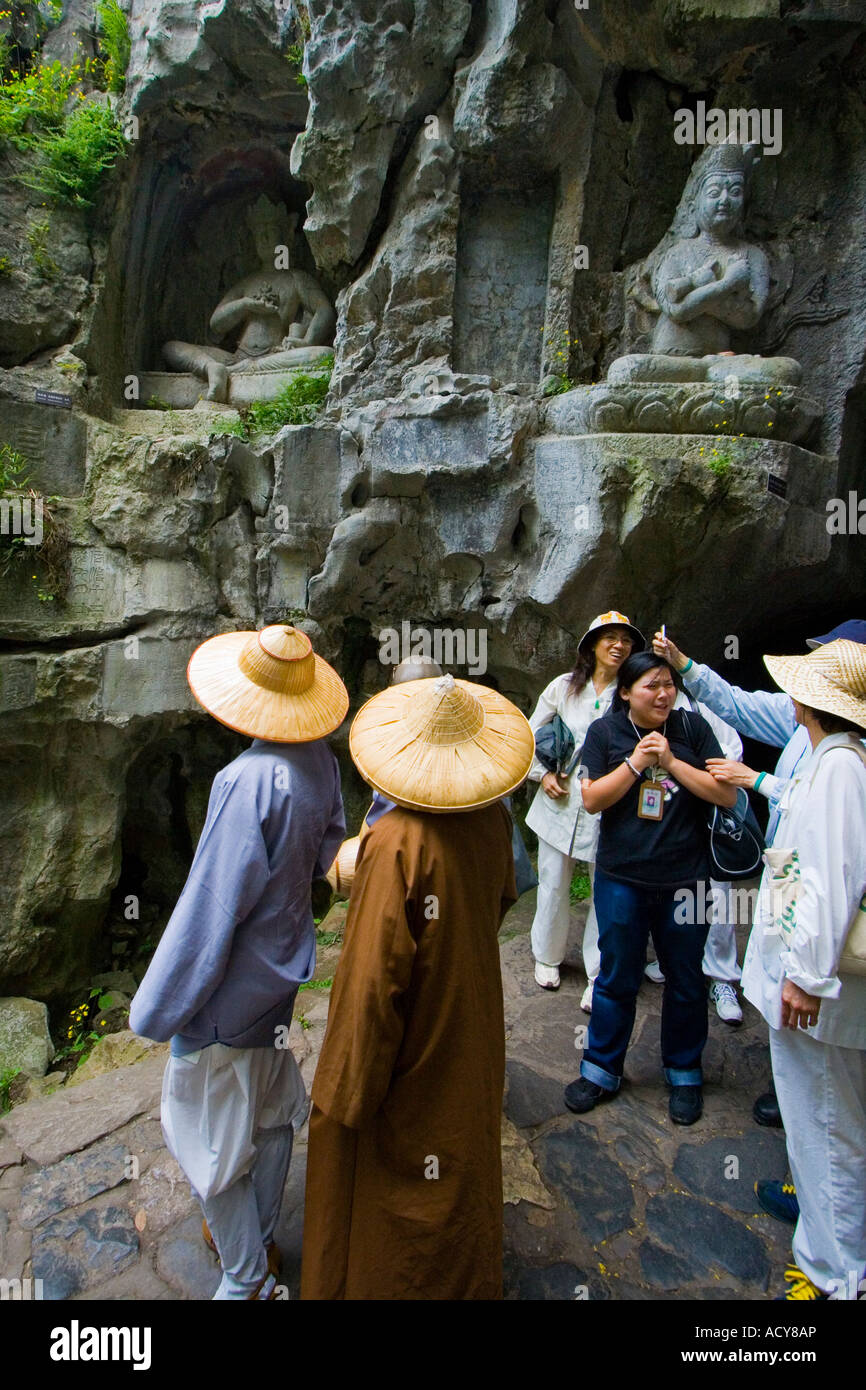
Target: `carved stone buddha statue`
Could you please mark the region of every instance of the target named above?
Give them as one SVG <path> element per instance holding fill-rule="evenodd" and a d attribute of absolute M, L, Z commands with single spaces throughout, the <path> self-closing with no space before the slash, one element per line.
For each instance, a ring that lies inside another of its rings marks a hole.
<path fill-rule="evenodd" d="M 648 268 L 652 299 L 641 301 L 656 317 L 649 354 L 631 354 L 614 360 L 608 373 L 607 382 L 692 382 L 722 380 L 732 375 L 741 380 L 797 385 L 803 372 L 795 358 L 772 358 L 731 352 L 732 333 L 746 333 L 757 326 L 767 305 L 770 277 L 768 258 L 760 246 L 744 237 L 743 222 L 754 158 L 753 147 L 723 144 L 707 148 L 692 173 L 670 232 L 649 259 Z"/>
<path fill-rule="evenodd" d="M 165 342 L 162 350 L 165 360 L 173 370 L 193 373 L 208 382 L 207 400 L 226 402 L 230 376 L 247 373 L 288 371 L 309 365 L 327 355 L 333 342 L 336 322 L 333 306 L 313 276 L 299 269 L 274 267 L 275 250 L 280 239 L 280 211 L 263 195 L 247 213 L 262 268 L 242 278 L 227 291 L 211 316 L 210 329 L 216 339 L 234 338 L 234 349 L 176 341 Z M 297 220 L 296 214 L 290 218 L 285 242 L 290 242 Z"/>

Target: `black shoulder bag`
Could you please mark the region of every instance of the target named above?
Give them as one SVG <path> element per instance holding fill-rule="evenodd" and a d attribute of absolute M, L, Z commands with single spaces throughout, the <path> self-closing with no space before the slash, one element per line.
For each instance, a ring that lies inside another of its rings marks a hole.
<path fill-rule="evenodd" d="M 737 801 L 731 809 L 705 802 L 709 817 L 707 824 L 711 878 L 721 882 L 752 877 L 761 870 L 765 841 L 745 788 L 736 788 Z M 684 722 L 691 738 L 691 727 L 687 714 L 683 711 Z"/>

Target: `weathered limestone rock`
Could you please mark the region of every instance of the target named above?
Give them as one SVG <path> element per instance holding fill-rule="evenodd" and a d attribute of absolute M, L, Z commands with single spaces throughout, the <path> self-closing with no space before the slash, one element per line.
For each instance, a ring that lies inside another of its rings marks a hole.
<path fill-rule="evenodd" d="M 131 1066 L 142 1060 L 158 1057 L 168 1060 L 168 1044 L 160 1044 L 124 1029 L 120 1031 L 107 1034 L 95 1045 L 87 1058 L 71 1075 L 67 1082 L 67 1087 L 77 1087 L 88 1081 Z"/>
<path fill-rule="evenodd" d="M 134 1117 L 158 1110 L 165 1062 L 162 1053 L 122 1070 L 93 1078 L 72 1089 L 64 1088 L 53 1096 L 18 1107 L 2 1119 L 6 1138 L 18 1144 L 27 1158 L 46 1167 L 112 1133 Z"/>
<path fill-rule="evenodd" d="M 3 204 L 4 250 L 10 268 L 0 276 L 0 317 L 4 326 L 0 341 L 0 367 L 10 367 L 24 362 L 38 352 L 71 342 L 80 326 L 88 301 L 93 264 L 82 213 L 76 209 L 40 206 L 39 195 L 19 189 L 4 178 Z M 0 157 L 0 166 L 7 165 L 7 157 Z"/>
<path fill-rule="evenodd" d="M 137 1259 L 139 1248 L 139 1240 L 132 1216 L 117 1204 L 101 1207 L 89 1206 L 79 1214 L 55 1219 L 41 1226 L 34 1235 L 32 1260 L 33 1278 L 42 1280 L 44 1297 L 51 1300 L 68 1299 L 86 1288 L 97 1287 L 118 1275 Z"/>
<path fill-rule="evenodd" d="M 43 1077 L 54 1054 L 54 1049 L 49 1032 L 47 1007 L 42 1003 L 23 997 L 0 997 L 0 1072 L 8 1070 L 18 1070 L 32 1077 Z"/>
<path fill-rule="evenodd" d="M 126 1163 L 127 1155 L 125 1146 L 110 1142 L 92 1145 L 83 1155 L 72 1155 L 51 1166 L 40 1169 L 25 1181 L 21 1193 L 22 1206 L 18 1218 L 21 1225 L 29 1229 L 35 1228 L 66 1208 L 77 1206 L 100 1193 L 116 1187 L 130 1177 Z"/>
<path fill-rule="evenodd" d="M 354 264 L 363 250 L 375 218 L 392 159 L 398 151 L 402 132 L 419 127 L 436 112 L 449 87 L 453 67 L 470 23 L 471 8 L 466 0 L 446 0 L 445 4 L 421 0 L 390 0 L 367 13 L 327 0 L 312 0 L 308 7 L 311 35 L 304 52 L 310 99 L 310 113 L 306 128 L 292 150 L 292 173 L 314 185 L 314 194 L 308 206 L 305 230 L 318 264 L 330 270 L 343 263 Z"/>
<path fill-rule="evenodd" d="M 22 1072 L 9 1084 L 8 1093 L 10 1107 L 47 1097 L 57 1091 L 66 1081 L 66 1074 L 62 1071 L 55 1071 L 40 1077 L 29 1076 Z"/>

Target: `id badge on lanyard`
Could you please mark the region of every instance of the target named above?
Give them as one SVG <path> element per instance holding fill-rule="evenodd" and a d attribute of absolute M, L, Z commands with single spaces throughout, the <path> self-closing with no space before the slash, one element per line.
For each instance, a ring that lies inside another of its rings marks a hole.
<path fill-rule="evenodd" d="M 642 782 L 639 791 L 637 816 L 642 819 L 657 821 L 662 820 L 664 805 L 664 789 L 661 783 L 651 780 Z"/>

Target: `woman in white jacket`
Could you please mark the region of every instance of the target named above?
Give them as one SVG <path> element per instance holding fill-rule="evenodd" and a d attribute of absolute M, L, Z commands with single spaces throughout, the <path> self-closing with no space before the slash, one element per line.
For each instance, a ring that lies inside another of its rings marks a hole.
<path fill-rule="evenodd" d="M 566 779 L 546 770 L 536 756 L 528 778 L 541 783 L 525 821 L 536 834 L 539 841 L 537 906 L 531 932 L 536 981 L 542 988 L 557 989 L 560 983 L 559 966 L 565 955 L 569 921 L 569 893 L 575 860 L 589 863 L 591 875 L 601 818 L 585 811 L 580 788 L 579 756 L 572 775 Z M 618 671 L 629 655 L 646 647 L 644 637 L 623 613 L 609 611 L 596 617 L 579 641 L 574 669 L 557 677 L 545 688 L 529 721 L 534 733 L 558 715 L 574 737 L 574 753 L 579 755 L 590 723 L 607 713 L 617 686 Z M 587 1005 L 599 966 L 598 932 L 594 908 L 591 902 L 584 937 L 584 963 L 589 983 L 582 1004 Z"/>
<path fill-rule="evenodd" d="M 770 675 L 792 697 L 796 719 L 808 731 L 813 751 L 798 767 L 782 798 L 772 854 L 787 850 L 788 874 L 776 867 L 779 890 L 774 891 L 768 866 L 743 967 L 743 992 L 769 1023 L 773 1072 L 799 1204 L 799 1217 L 793 1237 L 794 1266 L 788 1270 L 786 1299 L 855 1298 L 866 1288 L 866 978 L 866 961 L 851 969 L 849 936 L 866 888 L 866 757 L 861 740 L 866 724 L 866 648 L 841 638 L 800 657 L 764 657 Z M 782 902 L 790 876 L 795 879 L 791 902 Z"/>

